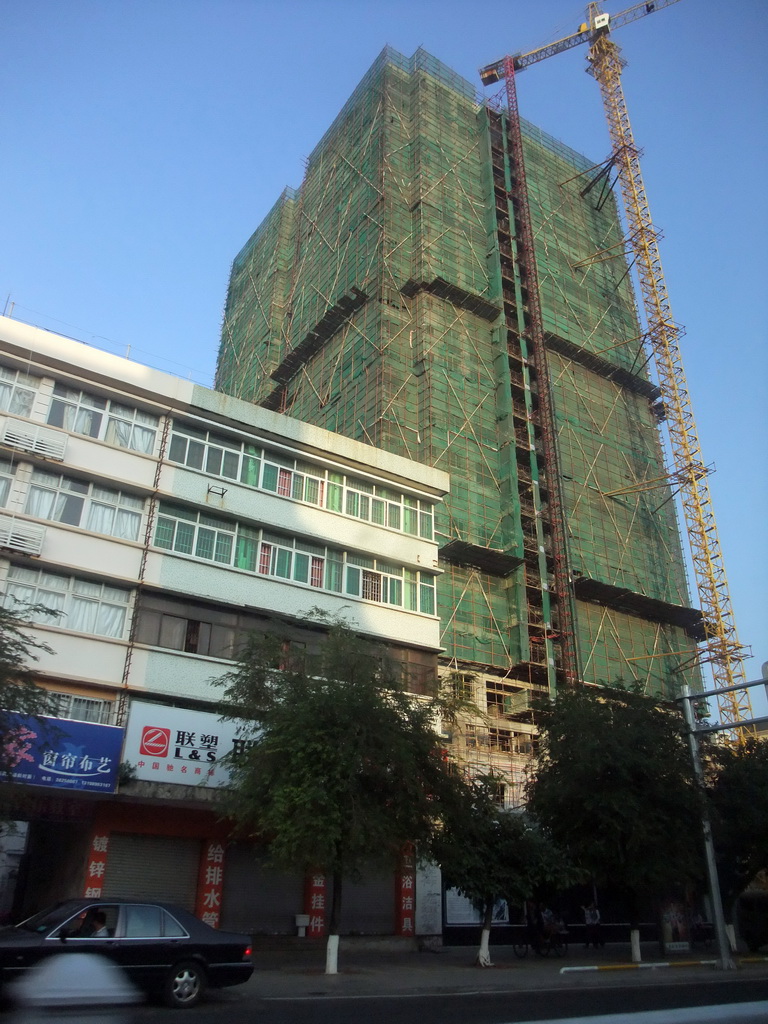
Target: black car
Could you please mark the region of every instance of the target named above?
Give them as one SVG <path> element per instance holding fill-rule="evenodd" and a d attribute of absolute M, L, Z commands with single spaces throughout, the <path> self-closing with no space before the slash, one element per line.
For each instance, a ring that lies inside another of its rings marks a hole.
<path fill-rule="evenodd" d="M 69 951 L 96 953 L 104 955 L 123 968 L 134 983 L 150 995 L 162 995 L 170 1007 L 185 1008 L 196 1005 L 207 987 L 217 988 L 245 983 L 253 972 L 250 936 L 214 929 L 184 909 L 170 904 L 123 900 L 99 901 L 81 899 L 66 901 L 33 916 L 17 925 L 0 930 L 0 976 L 4 984 L 49 956 Z"/>

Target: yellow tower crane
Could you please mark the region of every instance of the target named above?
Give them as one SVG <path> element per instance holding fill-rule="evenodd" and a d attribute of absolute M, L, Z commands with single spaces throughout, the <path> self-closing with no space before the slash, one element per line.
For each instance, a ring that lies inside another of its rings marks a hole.
<path fill-rule="evenodd" d="M 733 723 L 740 742 L 751 730 L 752 710 L 748 690 L 739 688 L 746 680 L 743 665 L 745 654 L 737 634 L 707 478 L 708 471 L 703 462 L 679 347 L 682 328 L 674 321 L 658 249 L 658 232 L 653 224 L 621 82 L 621 73 L 625 63 L 610 35 L 611 31 L 679 1 L 655 0 L 635 5 L 615 15 L 602 12 L 598 3 L 588 3 L 586 23 L 575 33 L 530 52 L 505 57 L 479 70 L 484 86 L 505 80 L 511 137 L 518 136 L 513 151 L 523 155 L 514 73 L 581 43 L 589 43 L 588 68 L 600 87 L 611 139 L 611 162 L 617 171 L 628 233 L 627 243 L 635 258 L 647 331 L 665 410 L 674 467 L 671 475 L 679 487 L 706 636 L 698 655 L 701 661 L 710 663 L 716 690 L 733 688 L 717 697 L 722 724 Z M 522 162 L 518 172 L 524 177 Z"/>

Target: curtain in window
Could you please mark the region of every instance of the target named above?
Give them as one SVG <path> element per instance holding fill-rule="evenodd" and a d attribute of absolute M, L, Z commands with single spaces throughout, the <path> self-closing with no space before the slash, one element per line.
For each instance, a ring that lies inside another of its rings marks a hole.
<path fill-rule="evenodd" d="M 326 572 L 325 589 L 338 593 L 342 591 L 343 564 L 340 560 L 336 560 L 331 557 L 326 560 Z"/>
<path fill-rule="evenodd" d="M 64 624 L 63 617 L 55 613 L 63 612 L 65 603 L 65 594 L 25 585 L 9 582 L 6 586 L 5 606 L 16 610 L 23 616 L 28 616 L 30 620 L 42 624 Z M 27 613 L 24 609 L 37 604 L 42 607 L 38 610 Z"/>
<path fill-rule="evenodd" d="M 71 494 L 64 493 L 60 493 L 56 496 L 56 500 L 52 520 L 79 527 L 84 505 L 84 499 Z"/>
<path fill-rule="evenodd" d="M 323 587 L 324 558 L 312 556 L 311 569 L 310 584 L 315 587 Z"/>
<path fill-rule="evenodd" d="M 293 578 L 300 582 L 307 583 L 309 579 L 309 555 L 300 552 L 296 552 L 294 562 L 294 569 Z"/>
<path fill-rule="evenodd" d="M 283 548 L 278 548 L 274 572 L 278 576 L 282 578 L 290 578 L 293 552 Z"/>
<path fill-rule="evenodd" d="M 162 617 L 159 638 L 159 646 L 166 648 L 178 650 L 184 650 L 187 628 L 187 620 L 184 618 L 163 614 Z"/>
<path fill-rule="evenodd" d="M 102 414 L 86 408 L 82 408 L 77 410 L 68 406 L 68 412 L 74 413 L 74 416 L 67 415 L 67 419 L 75 425 L 67 427 L 77 433 L 96 438 L 99 434 L 101 426 Z"/>
<path fill-rule="evenodd" d="M 416 573 L 405 569 L 405 608 L 412 611 L 418 611 L 418 585 Z"/>
<path fill-rule="evenodd" d="M 258 570 L 260 574 L 269 574 L 271 566 L 272 545 L 264 543 L 262 543 L 259 559 L 259 566 Z"/>
<path fill-rule="evenodd" d="M 18 415 L 28 419 L 29 417 L 34 398 L 35 392 L 13 387 L 4 382 L 0 382 L 0 409 L 6 410 L 12 414 Z"/>
<path fill-rule="evenodd" d="M 359 597 L 360 591 L 360 571 L 358 568 L 347 565 L 347 577 L 346 592 Z"/>
<path fill-rule="evenodd" d="M 80 525 L 84 501 L 81 497 L 67 493 L 58 493 L 32 485 L 27 500 L 25 510 L 27 514 L 53 521 L 76 526 Z"/>
<path fill-rule="evenodd" d="M 240 482 L 249 486 L 258 486 L 260 466 L 260 460 L 256 457 L 248 455 L 244 455 L 242 463 Z"/>
<path fill-rule="evenodd" d="M 113 534 L 116 537 L 122 539 L 137 540 L 139 535 L 141 516 L 139 513 L 123 509 L 118 509 Z"/>
<path fill-rule="evenodd" d="M 273 491 L 277 491 L 278 471 L 276 465 L 265 463 L 263 471 L 262 482 L 262 487 L 267 490 Z"/>
<path fill-rule="evenodd" d="M 109 443 L 126 449 L 131 447 L 131 436 L 132 424 L 125 421 L 113 418 L 109 418 L 105 436 L 105 440 Z"/>
<path fill-rule="evenodd" d="M 256 568 L 257 553 L 258 547 L 259 531 L 238 523 L 235 549 L 234 564 L 238 568 L 253 572 Z"/>
<path fill-rule="evenodd" d="M 136 451 L 147 454 L 153 454 L 156 432 L 155 430 L 136 424 L 133 429 L 131 448 Z"/>
<path fill-rule="evenodd" d="M 68 626 L 72 629 L 80 632 L 117 638 L 122 636 L 125 616 L 125 608 L 89 600 L 73 595 L 70 611 Z"/>
<path fill-rule="evenodd" d="M 342 502 L 343 488 L 338 484 L 329 482 L 328 486 L 327 505 L 327 509 L 337 512 L 342 512 Z"/>
<path fill-rule="evenodd" d="M 29 515 L 40 518 L 51 520 L 56 496 L 55 492 L 32 486 L 29 492 L 25 508 L 25 512 Z"/>

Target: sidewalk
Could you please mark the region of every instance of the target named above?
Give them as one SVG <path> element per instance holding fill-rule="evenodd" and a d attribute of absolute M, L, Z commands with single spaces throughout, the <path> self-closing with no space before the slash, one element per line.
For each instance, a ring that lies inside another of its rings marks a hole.
<path fill-rule="evenodd" d="M 662 961 L 657 943 L 643 943 L 642 953 L 645 964 L 670 964 L 639 969 L 632 965 L 629 944 L 611 944 L 598 951 L 572 947 L 564 958 L 535 956 L 531 951 L 525 959 L 517 959 L 511 946 L 490 947 L 495 967 L 481 968 L 474 965 L 477 947 L 443 947 L 437 951 L 415 951 L 412 947 L 398 951 L 373 949 L 341 943 L 338 975 L 325 975 L 325 943 L 313 943 L 305 948 L 278 951 L 254 950 L 255 973 L 245 987 L 249 998 L 294 999 L 333 995 L 349 997 L 586 988 L 597 986 L 655 986 L 694 981 L 703 984 L 735 978 L 768 979 L 768 961 L 744 963 L 736 956 L 736 971 L 723 971 L 713 964 L 690 962 L 716 959 L 716 950 L 675 955 Z M 587 971 L 572 971 L 577 967 L 599 968 Z"/>

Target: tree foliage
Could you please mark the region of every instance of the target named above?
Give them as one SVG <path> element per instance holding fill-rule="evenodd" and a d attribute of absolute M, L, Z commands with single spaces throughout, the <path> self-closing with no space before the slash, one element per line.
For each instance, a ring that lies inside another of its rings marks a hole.
<path fill-rule="evenodd" d="M 376 861 L 391 866 L 405 842 L 428 844 L 442 805 L 450 801 L 459 782 L 444 757 L 434 727 L 436 705 L 406 693 L 383 650 L 356 635 L 343 621 L 318 617 L 326 632 L 300 662 L 290 661 L 279 670 L 275 668 L 284 656 L 279 635 L 252 635 L 233 672 L 224 679 L 227 715 L 254 723 L 250 745 L 233 764 L 234 785 L 228 810 L 238 823 L 267 844 L 274 862 L 300 871 L 321 870 L 334 876 L 334 897 L 344 875 L 355 874 Z M 331 934 L 338 928 L 338 906 L 331 921 Z"/>
<path fill-rule="evenodd" d="M 28 633 L 24 622 L 12 611 L 0 605 L 0 734 L 3 738 L 3 743 L 0 747 L 0 774 L 5 775 L 12 766 L 12 756 L 14 727 L 10 714 L 14 712 L 23 715 L 36 715 L 55 714 L 57 706 L 56 698 L 48 691 L 35 683 L 34 671 L 28 665 L 37 659 L 35 651 L 51 653 L 51 649 Z"/>
<path fill-rule="evenodd" d="M 433 844 L 434 857 L 441 866 L 447 882 L 478 906 L 486 916 L 499 899 L 505 899 L 514 906 L 520 906 L 544 887 L 562 888 L 576 879 L 564 853 L 556 848 L 550 837 L 525 814 L 501 808 L 497 802 L 497 779 L 490 775 L 477 778 L 468 786 L 463 800 L 457 801 L 443 820 Z"/>
<path fill-rule="evenodd" d="M 760 871 L 768 870 L 768 742 L 750 737 L 742 746 L 733 747 L 717 744 L 710 745 L 707 761 L 707 784 L 720 887 L 727 909 Z"/>
<path fill-rule="evenodd" d="M 644 892 L 662 893 L 664 888 L 700 874 L 701 813 L 683 721 L 678 712 L 639 692 L 622 688 L 586 689 L 562 690 L 555 700 L 540 703 L 537 719 L 541 737 L 536 763 L 527 788 L 530 811 L 568 851 L 574 862 L 599 882 L 608 883 L 635 897 Z"/>

